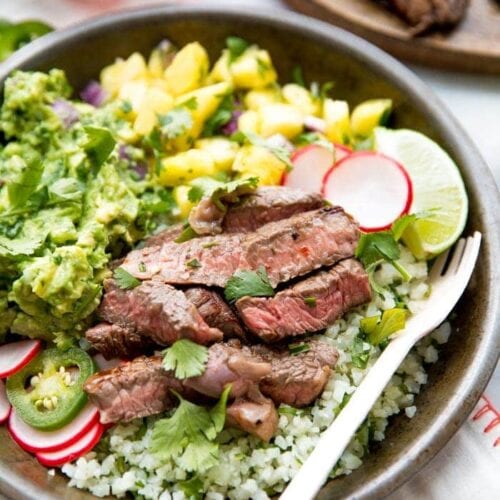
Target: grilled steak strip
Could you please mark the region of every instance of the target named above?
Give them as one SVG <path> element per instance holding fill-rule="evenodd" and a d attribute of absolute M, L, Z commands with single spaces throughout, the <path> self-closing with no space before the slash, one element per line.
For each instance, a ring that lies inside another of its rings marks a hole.
<path fill-rule="evenodd" d="M 337 264 L 327 271 L 321 271 L 279 292 L 273 297 L 266 298 L 254 297 L 243 297 L 236 302 L 236 307 L 242 320 L 250 331 L 266 342 L 275 342 L 288 337 L 316 331 L 323 329 L 334 322 L 351 308 L 362 304 L 371 300 L 371 292 L 368 277 L 362 265 L 356 259 L 347 259 Z"/>
<path fill-rule="evenodd" d="M 328 266 L 353 255 L 359 236 L 358 227 L 354 220 L 339 207 L 330 207 L 295 215 L 287 219 L 267 224 L 248 234 L 232 234 L 197 238 L 181 243 L 165 243 L 160 250 L 155 252 L 153 247 L 131 252 L 121 266 L 138 279 L 148 279 L 156 275 L 158 279 L 170 284 L 200 284 L 223 287 L 236 270 L 243 269 L 258 270 L 262 265 L 266 270 L 273 286 L 324 266 Z"/>
<path fill-rule="evenodd" d="M 149 338 L 154 342 L 160 345 L 169 345 L 181 338 L 187 338 L 201 344 L 207 344 L 222 340 L 222 332 L 218 329 L 209 327 L 203 319 L 193 304 L 189 302 L 183 292 L 161 282 L 157 281 L 147 281 L 132 289 L 127 290 L 119 288 L 113 279 L 109 279 L 104 282 L 105 293 L 99 309 L 99 315 L 103 320 L 120 326 L 126 330 Z"/>
<path fill-rule="evenodd" d="M 85 331 L 85 337 L 92 347 L 103 355 L 105 359 L 122 358 L 129 359 L 138 356 L 148 350 L 152 349 L 156 344 L 150 339 L 135 332 L 115 324 L 101 323 Z"/>

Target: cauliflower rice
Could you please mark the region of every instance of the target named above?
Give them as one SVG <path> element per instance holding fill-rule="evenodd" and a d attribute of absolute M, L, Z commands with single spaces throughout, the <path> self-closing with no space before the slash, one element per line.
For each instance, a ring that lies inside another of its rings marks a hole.
<path fill-rule="evenodd" d="M 364 317 L 374 316 L 403 302 L 412 313 L 424 305 L 429 293 L 427 262 L 417 262 L 409 251 L 402 247 L 401 263 L 413 277 L 409 283 L 401 283 L 400 274 L 389 264 L 384 264 L 376 274 L 376 281 L 390 290 L 384 298 L 376 297 L 365 306 L 355 309 L 338 321 L 319 337 L 331 343 L 339 352 L 338 363 L 322 395 L 312 407 L 299 410 L 282 405 L 279 410 L 279 429 L 276 437 L 266 444 L 256 438 L 235 430 L 224 430 L 220 437 L 219 464 L 206 471 L 198 480 L 207 500 L 222 500 L 227 497 L 234 500 L 266 499 L 282 490 L 314 448 L 322 432 L 329 426 L 380 354 L 381 349 L 366 342 L 355 341 L 360 332 L 360 320 Z M 109 430 L 97 449 L 72 464 L 65 465 L 61 471 L 70 478 L 70 486 L 87 489 L 96 496 L 114 495 L 120 497 L 130 493 L 139 498 L 166 500 L 180 500 L 190 497 L 184 492 L 189 475 L 172 460 L 166 463 L 159 463 L 148 451 L 154 418 L 149 418 L 147 422 L 139 421 L 124 425 L 118 425 Z M 438 358 L 437 344 L 446 343 L 451 330 L 449 324 L 445 323 L 413 349 L 395 374 L 369 415 L 332 471 L 331 477 L 347 474 L 361 466 L 363 457 L 367 454 L 370 440 L 383 441 L 390 416 L 403 412 L 411 419 L 418 410 L 414 404 L 414 397 L 428 380 L 423 363 L 435 363 Z M 362 364 L 353 362 L 353 356 L 364 355 Z M 352 352 L 356 343 L 356 353 Z"/>

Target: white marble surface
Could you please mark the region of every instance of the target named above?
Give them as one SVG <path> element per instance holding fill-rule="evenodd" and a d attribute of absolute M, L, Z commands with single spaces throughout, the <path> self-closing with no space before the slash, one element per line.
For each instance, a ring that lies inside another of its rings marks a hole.
<path fill-rule="evenodd" d="M 491 500 L 500 498 L 500 485 L 498 479 L 498 472 L 500 464 L 500 446 L 493 449 L 491 433 L 485 434 L 481 432 L 488 420 L 487 415 L 473 424 L 470 419 L 433 461 L 398 491 L 390 496 L 391 500 L 423 499 L 428 500 L 473 500 Z M 491 77 L 445 72 L 412 66 L 413 70 L 437 93 L 458 119 L 479 148 L 495 177 L 497 186 L 500 186 L 500 77 Z M 23 19 L 30 17 L 44 19 L 57 27 L 63 27 L 108 10 L 139 6 L 163 2 L 144 0 L 0 0 L 0 18 Z M 279 0 L 221 0 L 220 3 L 284 7 L 284 3 Z M 490 398 L 500 407 L 500 373 L 498 369 L 487 391 Z"/>

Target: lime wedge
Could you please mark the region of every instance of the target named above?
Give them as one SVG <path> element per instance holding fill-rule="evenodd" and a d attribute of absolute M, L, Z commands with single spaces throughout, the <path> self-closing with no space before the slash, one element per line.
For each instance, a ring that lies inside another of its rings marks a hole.
<path fill-rule="evenodd" d="M 430 258 L 441 253 L 451 246 L 460 236 L 466 223 L 468 210 L 468 199 L 464 184 L 457 166 L 447 153 L 436 143 L 420 133 L 405 129 L 394 130 L 378 127 L 374 131 L 374 141 L 375 149 L 400 162 L 408 172 L 413 183 L 413 203 L 410 212 L 426 214 L 410 225 L 403 235 L 403 240 L 418 259 Z"/>

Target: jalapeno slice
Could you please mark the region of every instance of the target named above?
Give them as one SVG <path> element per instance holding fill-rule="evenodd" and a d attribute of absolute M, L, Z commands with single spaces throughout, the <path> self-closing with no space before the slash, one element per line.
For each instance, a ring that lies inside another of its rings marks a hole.
<path fill-rule="evenodd" d="M 77 348 L 72 348 L 66 351 L 61 351 L 55 348 L 43 351 L 32 361 L 21 370 L 7 379 L 6 386 L 8 399 L 19 415 L 26 424 L 43 431 L 52 431 L 60 428 L 72 420 L 87 401 L 87 397 L 83 389 L 83 384 L 95 370 L 95 364 L 91 357 L 85 352 Z"/>

